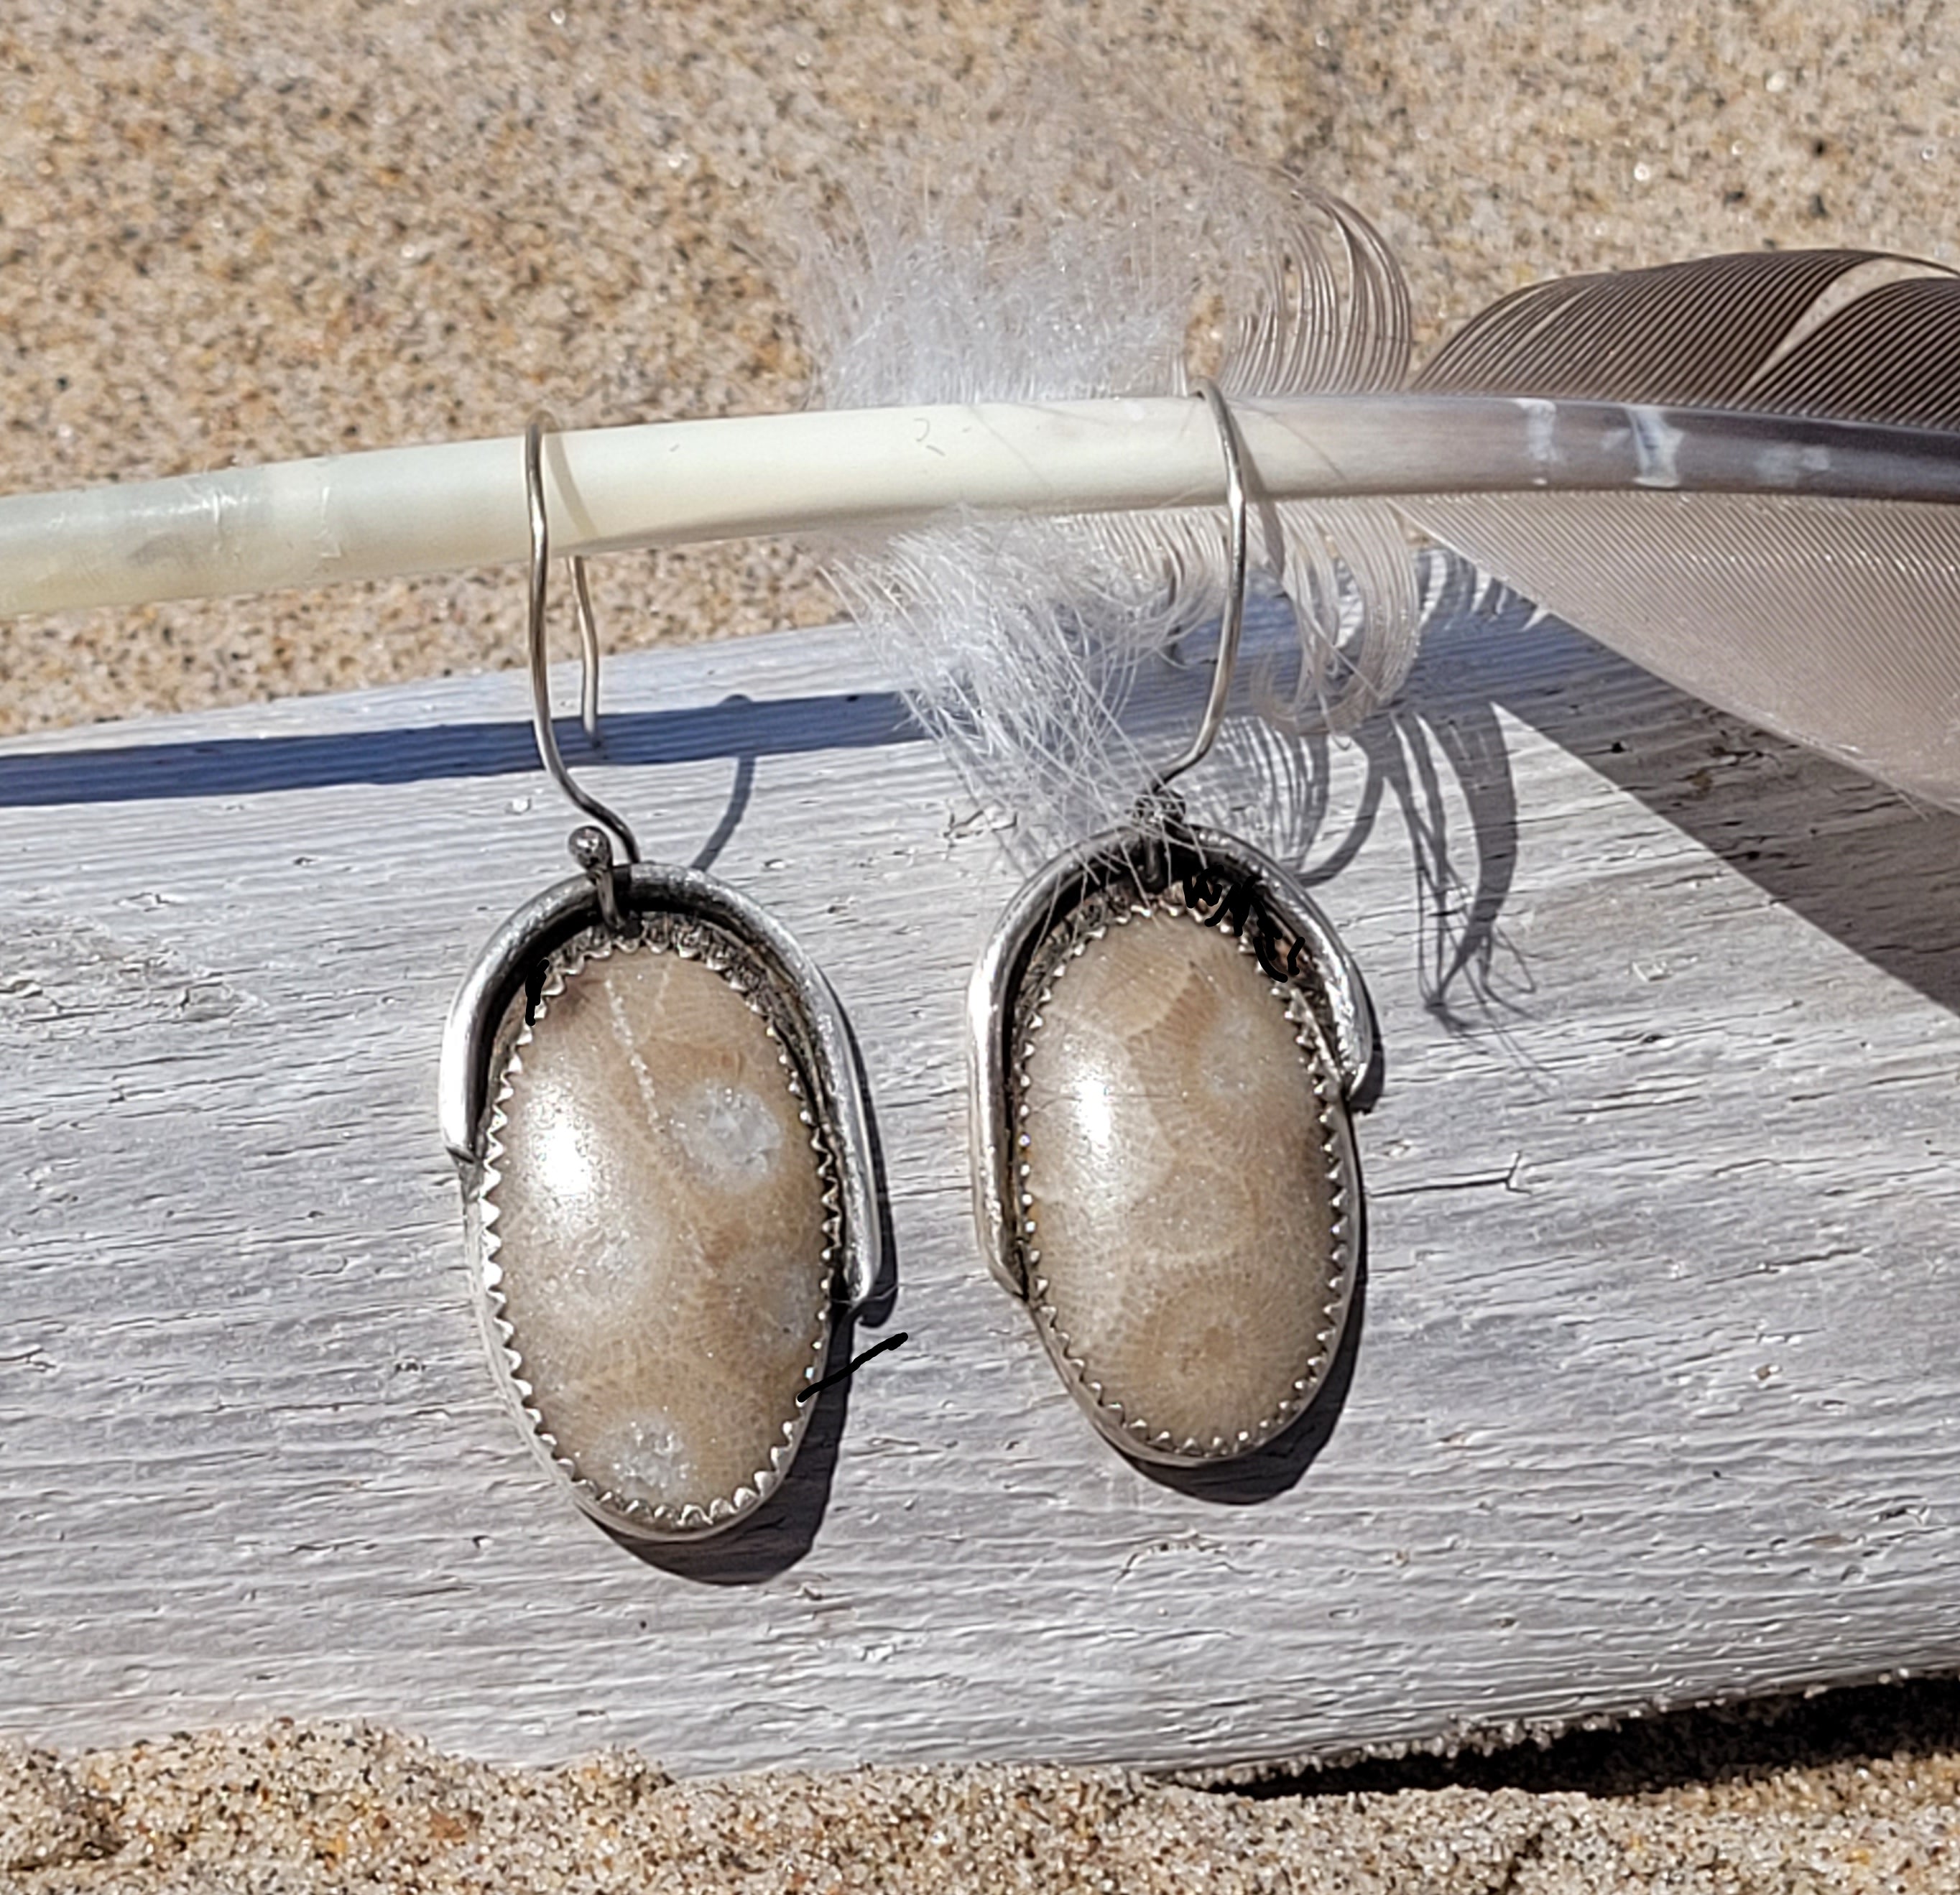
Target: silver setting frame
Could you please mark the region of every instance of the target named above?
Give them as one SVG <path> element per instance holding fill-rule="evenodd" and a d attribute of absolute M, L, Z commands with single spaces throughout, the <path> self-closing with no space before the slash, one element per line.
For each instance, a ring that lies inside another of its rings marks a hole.
<path fill-rule="evenodd" d="M 748 1518 L 785 1477 L 814 1405 L 800 1402 L 785 1442 L 747 1490 L 676 1516 L 610 1495 L 582 1477 L 558 1449 L 523 1379 L 522 1356 L 504 1318 L 494 1238 L 484 1217 L 484 1192 L 493 1178 L 494 1087 L 512 1048 L 506 1024 L 528 985 L 533 996 L 582 936 L 607 934 L 603 894 L 611 893 L 627 924 L 650 915 L 702 924 L 732 939 L 761 970 L 787 1034 L 775 1032 L 813 1122 L 836 1200 L 829 1296 L 851 1312 L 870 1298 L 883 1267 L 882 1232 L 872 1173 L 868 1111 L 863 1080 L 842 1010 L 826 978 L 786 930 L 759 907 L 712 877 L 692 869 L 636 863 L 609 870 L 605 887 L 590 874 L 568 877 L 523 904 L 489 939 L 457 990 L 444 1029 L 438 1083 L 442 1136 L 457 1165 L 464 1201 L 467 1246 L 479 1312 L 494 1367 L 530 1444 L 584 1511 L 612 1531 L 643 1540 L 695 1541 Z M 828 1323 L 809 1377 L 820 1375 Z"/>
<path fill-rule="evenodd" d="M 1297 877 L 1253 847 L 1223 832 L 1187 824 L 1174 816 L 1160 826 L 1129 825 L 1100 835 L 1055 857 L 1025 884 L 1007 906 L 971 977 L 967 1010 L 975 1216 L 982 1251 L 994 1280 L 1037 1315 L 1036 1328 L 1065 1382 L 1105 1437 L 1128 1455 L 1163 1464 L 1190 1467 L 1249 1451 L 1281 1432 L 1312 1400 L 1338 1350 L 1350 1307 L 1360 1250 L 1361 1187 L 1348 1108 L 1372 1069 L 1376 1047 L 1372 1013 L 1360 972 L 1339 937 Z M 1020 1200 L 1012 1037 L 1024 978 L 1084 902 L 1106 892 L 1149 905 L 1170 896 L 1204 913 L 1187 894 L 1195 879 L 1239 917 L 1239 929 L 1268 974 L 1297 997 L 1302 1045 L 1322 1064 L 1332 1086 L 1316 1082 L 1332 1189 L 1334 1289 L 1314 1369 L 1274 1423 L 1256 1439 L 1194 1452 L 1150 1439 L 1146 1423 L 1109 1403 L 1032 1307 L 1018 1207 Z"/>

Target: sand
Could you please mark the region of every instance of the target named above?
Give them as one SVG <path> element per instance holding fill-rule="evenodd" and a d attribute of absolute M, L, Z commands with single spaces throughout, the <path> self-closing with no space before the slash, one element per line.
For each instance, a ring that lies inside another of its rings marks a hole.
<path fill-rule="evenodd" d="M 272 1890 L 897 1891 L 1120 1890 L 1128 1895 L 1285 1891 L 1325 1895 L 1495 1895 L 1643 1890 L 1766 1895 L 1953 1887 L 1960 1842 L 1960 1757 L 1952 1747 L 1960 1693 L 1922 1690 L 1918 1707 L 1946 1748 L 1868 1757 L 1856 1747 L 1893 1728 L 1894 1700 L 1871 1690 L 1740 1714 L 1691 1715 L 1625 1738 L 1582 1738 L 1522 1756 L 1463 1761 L 1448 1787 L 1379 1788 L 1383 1781 L 1450 1774 L 1443 1766 L 1379 1766 L 1258 1797 L 1153 1783 L 1123 1773 L 998 1766 L 777 1775 L 673 1784 L 639 1757 L 607 1754 L 556 1769 L 517 1771 L 437 1755 L 412 1740 L 353 1726 L 283 1725 L 65 1759 L 21 1750 L 0 1754 L 0 1873 L 21 1890 Z"/>
<path fill-rule="evenodd" d="M 1960 27 L 1941 5 L 1746 5 L 1695 17 L 1659 4 L 1452 6 L 1443 0 L 946 5 L 456 5 L 13 0 L 0 27 L 0 491 L 42 489 L 390 443 L 511 433 L 541 401 L 573 424 L 781 409 L 803 399 L 811 371 L 779 291 L 771 234 L 781 197 L 1045 69 L 1124 90 L 1185 129 L 1314 178 L 1375 218 L 1409 269 L 1427 342 L 1493 296 L 1543 275 L 1760 245 L 1864 245 L 1951 259 L 1960 123 Z M 0 1871 L 24 1887 L 673 1887 L 1753 1889 L 1952 1887 L 1946 1817 L 1960 1757 L 1950 1693 L 1920 1686 L 1732 1721 L 1659 1720 L 1643 1734 L 1462 1767 L 1447 1785 L 1426 1762 L 1258 1800 L 1097 1773 L 990 1768 L 667 1785 L 653 1760 L 608 1757 L 556 1772 L 503 1772 L 377 1732 L 288 1725 L 62 1759 L 18 1750 L 0 1760 Z M 503 666 L 517 654 L 520 599 L 511 574 L 474 574 L 305 595 L 97 613 L 0 627 L 0 732 Z M 837 610 L 809 553 L 749 545 L 605 561 L 597 581 L 615 647 L 826 621 Z"/>

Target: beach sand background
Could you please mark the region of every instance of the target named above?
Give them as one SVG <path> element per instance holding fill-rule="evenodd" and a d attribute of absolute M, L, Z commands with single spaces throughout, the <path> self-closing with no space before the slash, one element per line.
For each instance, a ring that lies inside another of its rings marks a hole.
<path fill-rule="evenodd" d="M 1499 294 L 1544 275 L 1760 246 L 1860 245 L 1951 260 L 1960 225 L 1960 24 L 1945 5 L 1746 4 L 1681 17 L 1650 0 L 1552 7 L 1359 0 L 982 4 L 468 5 L 16 0 L 0 11 L 0 491 L 46 489 L 396 443 L 512 433 L 539 402 L 573 425 L 778 409 L 803 400 L 811 371 L 780 290 L 770 233 L 784 193 L 838 176 L 893 138 L 928 151 L 947 122 L 1044 73 L 1126 96 L 1174 126 L 1340 192 L 1377 222 L 1408 269 L 1425 343 Z M 1438 1888 L 1950 1889 L 1960 1694 L 1926 1684 L 1665 1719 L 1494 1758 L 1382 1763 L 1245 1797 L 1103 1774 L 985 1768 L 666 1785 L 654 1757 L 521 1773 L 438 1756 L 391 1734 L 305 1725 L 180 1737 L 88 1757 L 0 1752 L 0 1874 L 23 1887 Z M 520 585 L 503 572 L 0 625 L 0 733 L 508 666 L 520 651 Z M 594 575 L 609 645 L 714 637 L 835 617 L 813 556 L 791 547 L 746 545 L 606 560 Z"/>

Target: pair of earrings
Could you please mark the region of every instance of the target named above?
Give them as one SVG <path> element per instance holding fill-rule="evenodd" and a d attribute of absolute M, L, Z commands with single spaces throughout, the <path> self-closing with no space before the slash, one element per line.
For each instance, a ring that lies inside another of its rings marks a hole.
<path fill-rule="evenodd" d="M 541 469 L 544 422 L 533 419 L 524 443 L 531 539 L 528 645 L 538 747 L 548 772 L 590 821 L 570 838 L 581 873 L 533 898 L 493 936 L 456 997 L 443 1044 L 444 1134 L 462 1175 L 470 1251 L 491 1355 L 525 1432 L 586 1511 L 614 1531 L 644 1539 L 698 1539 L 746 1518 L 781 1483 L 797 1447 L 829 1345 L 832 1305 L 868 1299 L 881 1264 L 862 1080 L 838 1003 L 821 972 L 766 912 L 705 873 L 642 862 L 630 827 L 571 778 L 550 720 L 544 633 L 549 551 Z M 1372 1024 L 1357 971 L 1296 879 L 1236 838 L 1190 824 L 1169 784 L 1207 754 L 1222 722 L 1243 617 L 1249 514 L 1237 431 L 1224 398 L 1202 383 L 1225 452 L 1231 575 L 1210 698 L 1197 739 L 1140 799 L 1133 821 L 1050 862 L 1013 898 L 975 971 L 969 1003 L 975 1205 L 983 1249 L 996 1278 L 1025 1302 L 1061 1376 L 1105 1437 L 1135 1458 L 1186 1467 L 1252 1451 L 1284 1429 L 1309 1403 L 1337 1349 L 1357 1267 L 1361 1194 L 1347 1104 L 1372 1061 Z M 597 642 L 582 561 L 573 559 L 588 733 L 597 728 Z"/>

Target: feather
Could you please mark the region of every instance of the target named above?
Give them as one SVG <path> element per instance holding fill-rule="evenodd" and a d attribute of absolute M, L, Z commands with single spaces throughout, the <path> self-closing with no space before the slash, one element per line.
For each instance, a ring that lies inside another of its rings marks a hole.
<path fill-rule="evenodd" d="M 943 167 L 951 183 L 924 185 L 897 163 L 855 183 L 836 216 L 798 207 L 794 279 L 825 403 L 838 408 L 1004 399 L 1042 402 L 1186 393 L 1195 367 L 1238 399 L 1309 391 L 1360 398 L 1402 389 L 1411 354 L 1409 295 L 1380 235 L 1340 200 L 1105 113 L 1094 130 L 1099 196 L 1090 217 L 1058 217 L 1083 161 L 1078 116 L 1060 111 L 985 128 Z M 1214 507 L 1055 516 L 966 513 L 880 539 L 841 536 L 829 547 L 831 576 L 922 721 L 944 739 L 980 793 L 1016 810 L 1032 853 L 1122 816 L 1150 772 L 1122 714 L 1143 663 L 1220 610 L 1227 564 L 1223 515 Z M 1387 499 L 1338 496 L 1265 506 L 1265 589 L 1286 595 L 1298 633 L 1297 663 L 1266 667 L 1260 698 L 1271 721 L 1283 730 L 1348 725 L 1372 711 L 1413 661 L 1421 596 L 1405 520 Z M 1194 318 L 1219 310 L 1215 362 L 1192 359 Z"/>
<path fill-rule="evenodd" d="M 1230 285 L 1220 385 L 1242 401 L 1319 393 L 1337 397 L 1297 424 L 1328 450 L 1329 498 L 1266 507 L 1263 585 L 1290 604 L 1300 650 L 1288 683 L 1263 680 L 1260 707 L 1281 730 L 1351 727 L 1386 701 L 1407 675 L 1420 631 L 1418 542 L 1440 545 L 1684 689 L 1935 803 L 1960 807 L 1960 281 L 1939 266 L 1861 251 L 1746 253 L 1534 285 L 1476 316 L 1411 378 L 1408 296 L 1392 256 L 1364 219 L 1337 200 L 1214 163 L 1197 188 L 1182 181 L 1167 243 L 1139 245 L 1135 233 L 1164 208 L 1139 180 L 1112 221 L 1125 238 L 1113 255 L 1080 222 L 1057 227 L 1053 270 L 1081 306 L 1134 309 L 1136 258 L 1176 256 L 1185 267 L 1153 280 L 1159 344 L 1099 358 L 1076 320 L 1065 363 L 1026 314 L 1053 299 L 1022 251 L 1013 308 L 988 296 L 984 257 L 910 265 L 902 199 L 854 205 L 880 335 L 905 331 L 907 300 L 932 304 L 940 361 L 961 363 L 960 396 L 1163 394 L 1185 388 L 1188 316 L 1221 281 Z M 1043 843 L 1118 816 L 1147 771 L 1124 734 L 1122 706 L 1144 660 L 1218 609 L 1223 568 L 1223 523 L 1213 509 L 1032 520 L 966 519 L 836 551 L 839 580 L 929 724 L 946 734 L 981 790 L 1032 816 Z M 955 391 L 861 335 L 838 396 L 851 401 L 944 399 Z M 1021 215 L 1039 215 L 1039 180 L 1019 199 Z M 1426 444 L 1433 491 L 1410 465 Z M 1229 202 L 1223 242 L 1207 220 Z"/>
<path fill-rule="evenodd" d="M 1935 802 L 1960 807 L 1960 510 L 1949 505 L 1876 498 L 1648 489 L 1603 493 L 1489 494 L 1411 498 L 1408 513 L 1429 533 L 1545 607 L 1682 688 Z M 1830 421 L 1898 432 L 1899 451 L 1953 459 L 1960 452 L 1960 282 L 1935 266 L 1855 251 L 1724 256 L 1618 275 L 1584 277 L 1534 285 L 1468 324 L 1415 381 L 1426 392 L 1625 403 L 1689 411 L 1659 424 L 1687 442 L 1781 418 Z M 1762 454 L 1803 451 L 1762 429 Z"/>

